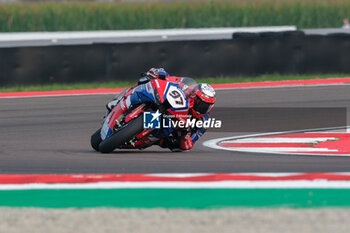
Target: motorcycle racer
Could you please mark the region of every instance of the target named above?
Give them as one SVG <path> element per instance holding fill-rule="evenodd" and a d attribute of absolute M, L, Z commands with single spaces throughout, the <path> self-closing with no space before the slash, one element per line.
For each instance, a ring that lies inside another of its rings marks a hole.
<path fill-rule="evenodd" d="M 162 68 L 152 68 L 145 73 L 141 73 L 141 77 L 138 82 L 134 87 L 125 90 L 114 98 L 113 100 L 106 105 L 107 109 L 107 114 L 120 100 L 122 108 L 129 109 L 141 103 L 149 100 L 147 95 L 143 93 L 151 93 L 151 91 L 147 84 L 151 79 L 160 79 L 178 83 L 184 92 L 188 100 L 188 115 L 200 121 L 204 121 L 208 119 L 211 111 L 215 103 L 216 97 L 215 90 L 208 84 L 195 84 L 194 80 L 190 78 L 186 78 L 171 76 Z M 133 144 L 132 147 L 137 148 L 144 148 L 156 144 L 164 148 L 168 148 L 174 152 L 192 149 L 197 140 L 206 132 L 206 128 L 189 128 L 187 129 L 165 130 L 161 131 L 161 130 L 156 131 Z"/>

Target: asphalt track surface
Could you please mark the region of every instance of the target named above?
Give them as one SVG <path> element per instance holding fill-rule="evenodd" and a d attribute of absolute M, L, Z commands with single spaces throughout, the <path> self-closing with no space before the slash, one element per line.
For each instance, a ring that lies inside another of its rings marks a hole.
<path fill-rule="evenodd" d="M 197 173 L 213 172 L 217 173 L 252 172 L 350 172 L 350 157 L 332 157 L 289 155 L 280 155 L 236 152 L 210 149 L 201 144 L 206 140 L 214 138 L 251 134 L 242 132 L 209 132 L 203 136 L 191 152 L 173 153 L 155 146 L 142 151 L 134 150 L 116 151 L 110 154 L 101 154 L 92 150 L 89 142 L 91 134 L 100 127 L 102 117 L 105 110 L 105 105 L 114 95 L 91 95 L 83 96 L 47 97 L 4 99 L 0 99 L 0 172 L 9 174 L 18 173 L 24 174 L 55 173 Z M 217 107 L 347 107 L 348 111 L 350 106 L 350 85 L 290 87 L 218 90 Z"/>

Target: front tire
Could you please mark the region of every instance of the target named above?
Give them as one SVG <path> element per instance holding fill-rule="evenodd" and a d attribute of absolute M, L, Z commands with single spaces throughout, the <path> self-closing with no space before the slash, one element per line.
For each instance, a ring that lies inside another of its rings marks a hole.
<path fill-rule="evenodd" d="M 99 145 L 102 141 L 100 133 L 101 132 L 101 128 L 97 130 L 91 137 L 91 142 L 90 140 L 92 148 L 96 151 L 99 151 Z"/>
<path fill-rule="evenodd" d="M 109 153 L 113 151 L 115 149 L 120 147 L 125 143 L 129 141 L 134 137 L 143 131 L 143 115 L 141 115 L 135 119 L 132 120 L 125 126 L 118 131 L 114 133 L 109 137 L 101 142 L 99 145 L 99 151 L 102 153 Z"/>

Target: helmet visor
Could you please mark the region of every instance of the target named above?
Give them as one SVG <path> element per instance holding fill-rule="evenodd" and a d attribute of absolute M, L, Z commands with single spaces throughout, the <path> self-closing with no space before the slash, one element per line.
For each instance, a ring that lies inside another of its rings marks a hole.
<path fill-rule="evenodd" d="M 207 103 L 202 100 L 201 100 L 197 95 L 195 99 L 195 103 L 193 107 L 193 108 L 196 112 L 200 114 L 204 114 L 208 113 L 209 110 L 212 105 L 211 103 Z"/>

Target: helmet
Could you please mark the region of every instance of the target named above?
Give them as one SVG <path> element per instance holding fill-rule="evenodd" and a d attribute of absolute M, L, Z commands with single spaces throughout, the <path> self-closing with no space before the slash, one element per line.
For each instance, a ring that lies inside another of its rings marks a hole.
<path fill-rule="evenodd" d="M 141 73 L 141 76 L 146 76 L 152 79 L 159 79 L 157 78 L 165 80 L 166 76 L 170 76 L 169 75 L 163 68 L 152 68 L 145 73 Z"/>
<path fill-rule="evenodd" d="M 195 100 L 194 101 L 193 106 L 191 109 L 192 115 L 197 118 L 199 118 L 203 116 L 211 111 L 215 103 L 216 99 L 216 93 L 212 86 L 209 86 L 211 85 L 205 83 L 201 83 L 194 86 L 191 91 L 190 98 Z"/>

